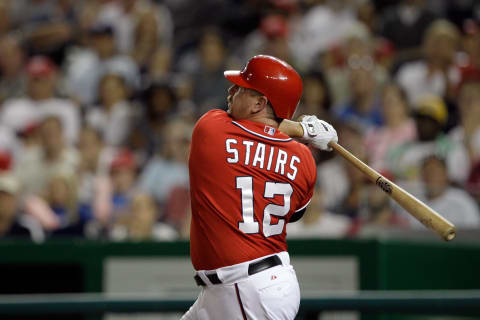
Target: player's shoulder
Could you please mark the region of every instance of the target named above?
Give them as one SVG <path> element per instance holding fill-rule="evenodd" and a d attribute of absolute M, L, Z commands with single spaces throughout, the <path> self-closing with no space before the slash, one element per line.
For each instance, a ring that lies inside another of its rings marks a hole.
<path fill-rule="evenodd" d="M 193 134 L 196 135 L 214 130 L 218 131 L 224 124 L 231 123 L 232 120 L 226 111 L 218 109 L 214 109 L 207 112 L 201 116 L 195 125 Z"/>
<path fill-rule="evenodd" d="M 223 110 L 219 109 L 212 109 L 201 116 L 197 122 L 198 123 L 196 124 L 201 123 L 216 121 L 231 121 L 231 119 L 227 112 Z"/>
<path fill-rule="evenodd" d="M 200 117 L 196 124 L 196 127 L 203 127 L 210 126 L 214 124 L 217 125 L 220 123 L 224 123 L 231 122 L 231 118 L 226 111 L 219 109 L 214 109 L 207 112 Z"/>

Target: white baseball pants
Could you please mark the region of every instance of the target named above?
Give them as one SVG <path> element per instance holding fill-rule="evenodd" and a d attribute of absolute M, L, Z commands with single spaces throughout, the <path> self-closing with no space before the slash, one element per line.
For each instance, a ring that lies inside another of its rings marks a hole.
<path fill-rule="evenodd" d="M 211 284 L 205 274 L 212 271 L 196 271 L 207 285 L 203 287 L 195 303 L 180 320 L 282 320 L 293 320 L 298 312 L 300 301 L 300 293 L 298 281 L 287 252 L 276 254 L 281 258 L 282 264 L 248 276 L 248 265 L 265 257 L 235 265 L 222 268 L 216 270 L 218 276 L 223 284 Z"/>

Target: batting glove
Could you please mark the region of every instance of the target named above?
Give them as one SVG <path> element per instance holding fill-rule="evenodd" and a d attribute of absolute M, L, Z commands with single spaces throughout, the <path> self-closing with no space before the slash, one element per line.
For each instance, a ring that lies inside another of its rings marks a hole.
<path fill-rule="evenodd" d="M 333 149 L 327 145 L 329 142 L 333 141 L 337 143 L 338 142 L 338 138 L 336 130 L 328 123 L 326 121 L 320 120 L 315 116 L 305 116 L 300 123 L 302 125 L 304 133 L 303 140 L 318 149 L 326 151 L 330 151 Z"/>

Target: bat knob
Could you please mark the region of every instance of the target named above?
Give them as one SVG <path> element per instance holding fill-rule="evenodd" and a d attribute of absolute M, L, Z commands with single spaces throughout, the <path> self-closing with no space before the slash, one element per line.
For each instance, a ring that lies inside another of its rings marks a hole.
<path fill-rule="evenodd" d="M 453 228 L 448 231 L 444 237 L 444 238 L 446 241 L 450 241 L 454 239 L 456 235 L 456 231 L 455 228 Z"/>

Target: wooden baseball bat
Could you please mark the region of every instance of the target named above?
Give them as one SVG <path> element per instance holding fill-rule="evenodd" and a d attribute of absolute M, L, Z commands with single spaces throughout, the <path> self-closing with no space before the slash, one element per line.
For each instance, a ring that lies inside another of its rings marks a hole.
<path fill-rule="evenodd" d="M 394 183 L 389 180 L 367 165 L 339 144 L 334 142 L 330 142 L 329 146 L 366 175 L 368 178 L 390 196 L 422 224 L 436 233 L 446 241 L 454 239 L 456 232 L 455 226 L 431 208 Z M 287 120 L 283 120 L 279 127 L 280 131 L 292 137 L 303 137 L 303 128 L 298 122 Z"/>

